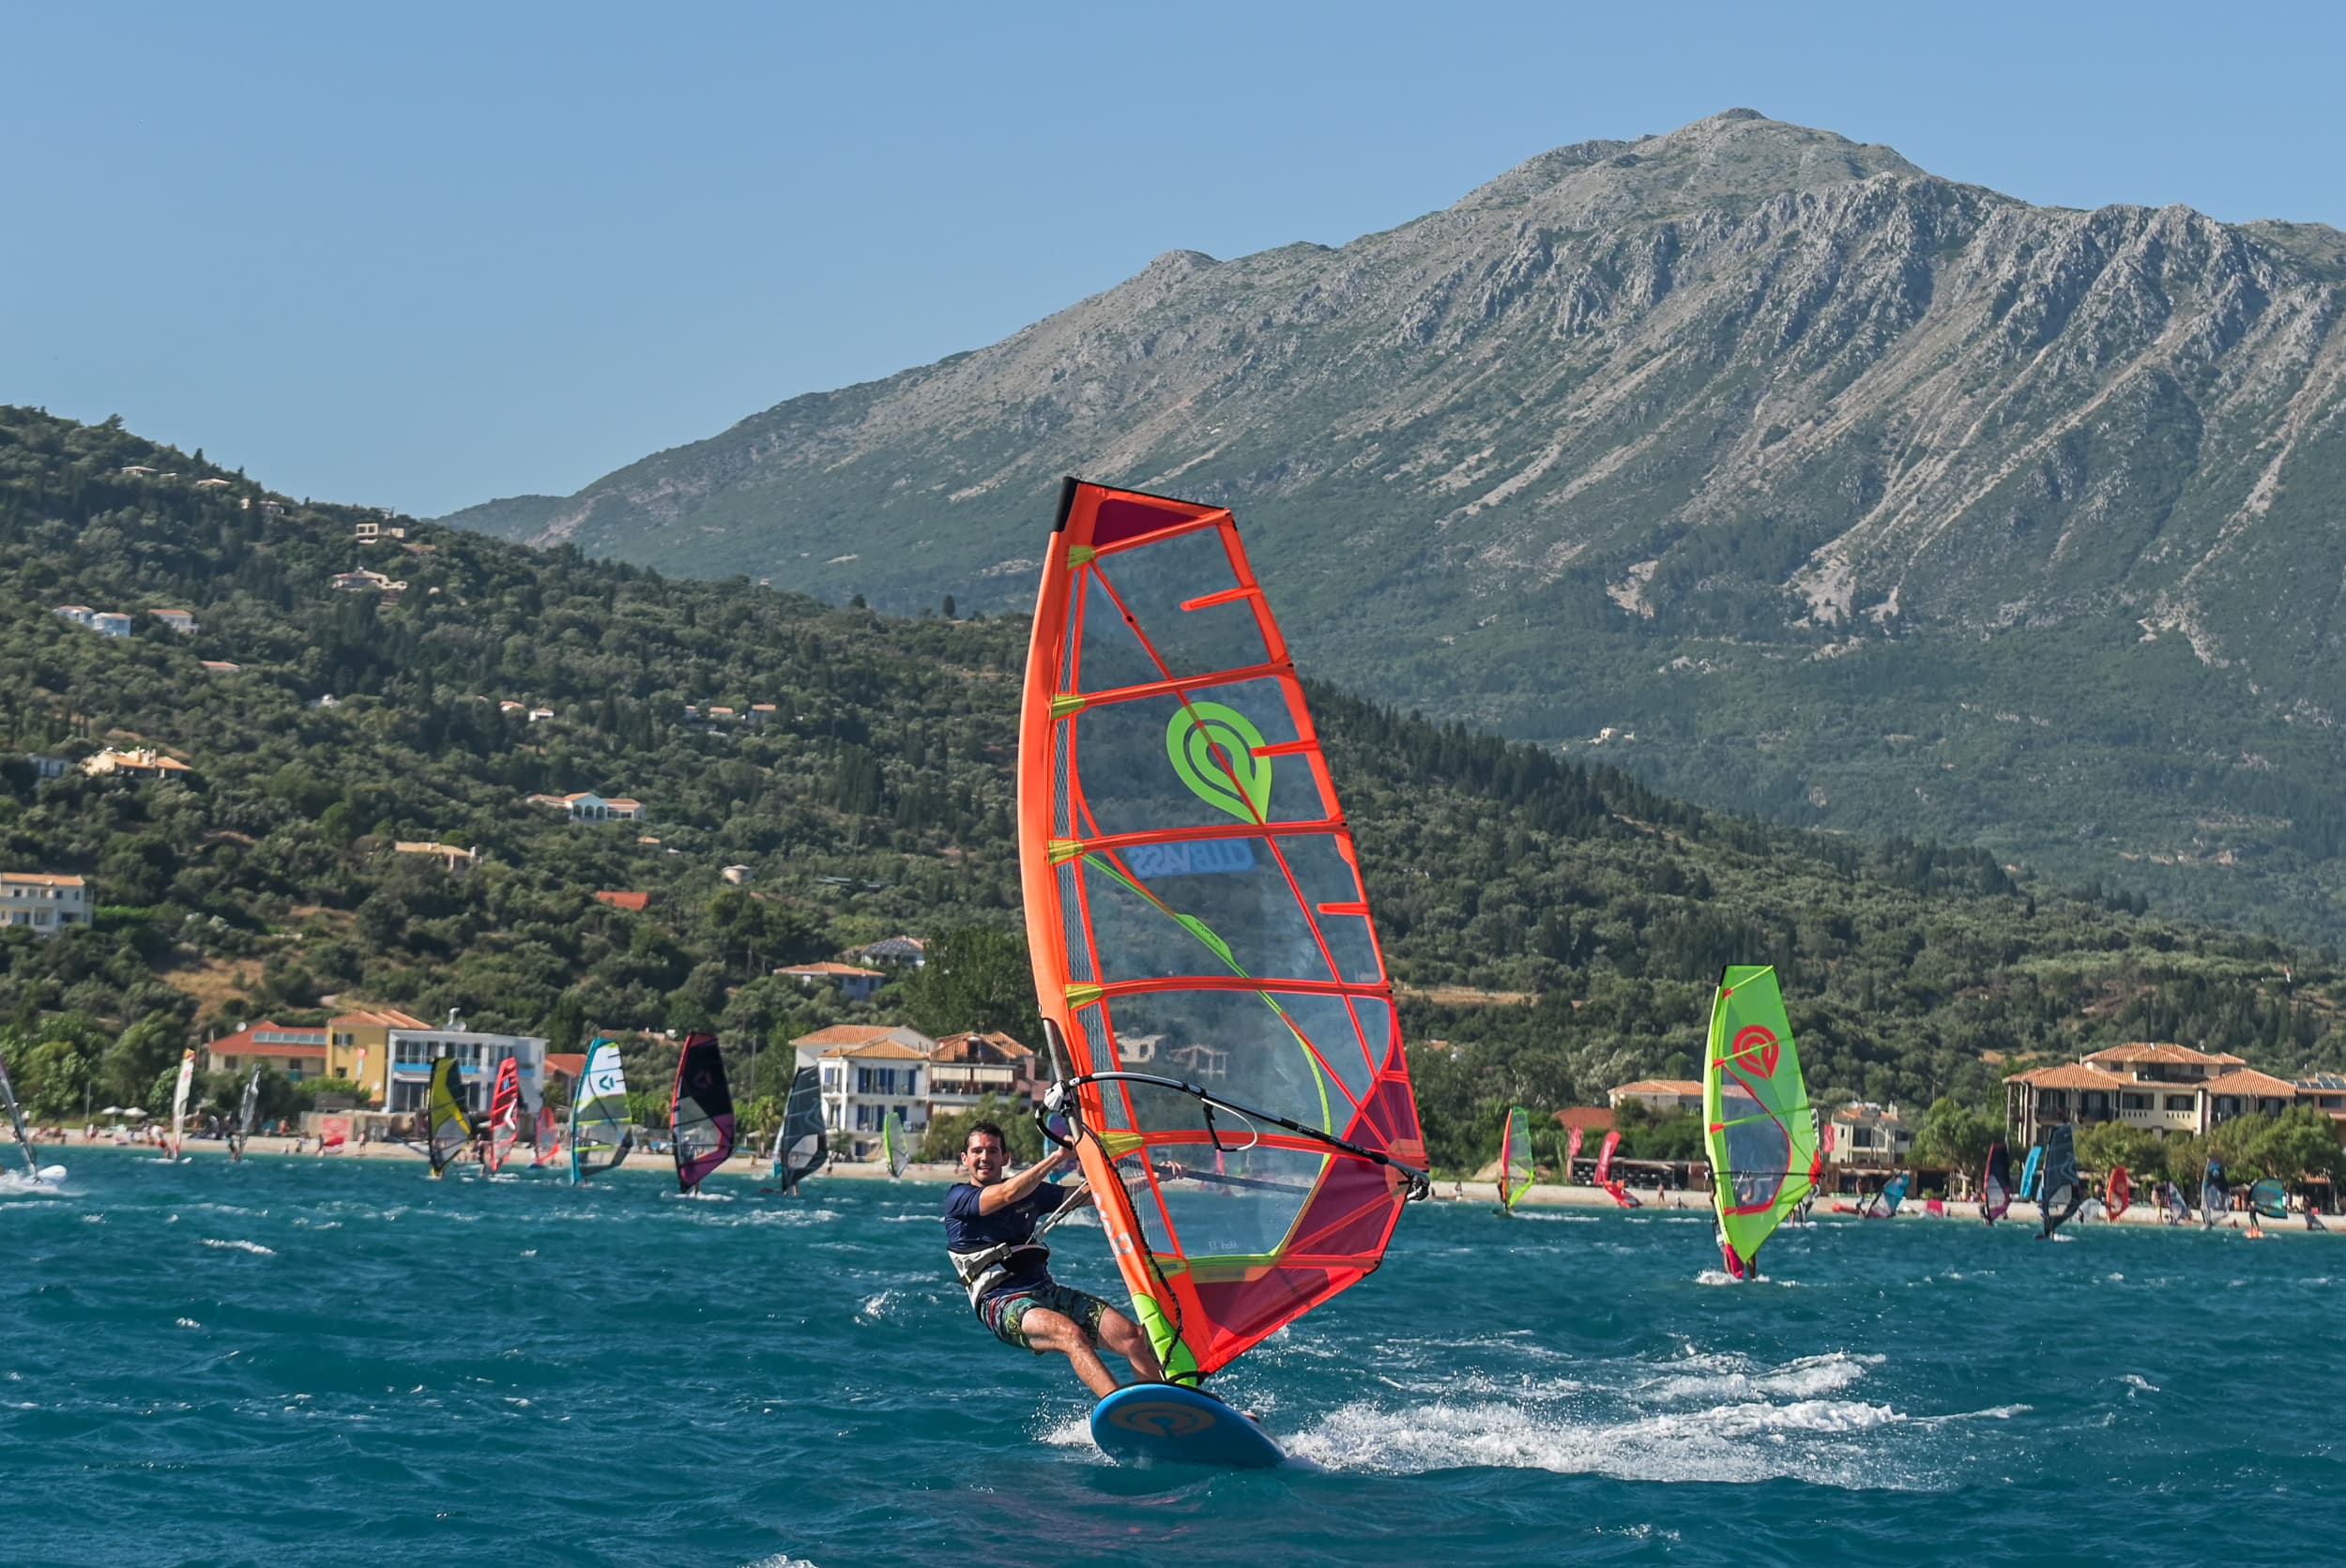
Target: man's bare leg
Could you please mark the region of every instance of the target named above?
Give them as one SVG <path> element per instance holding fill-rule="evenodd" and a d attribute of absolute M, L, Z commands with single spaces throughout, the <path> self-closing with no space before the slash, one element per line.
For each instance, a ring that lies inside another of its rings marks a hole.
<path fill-rule="evenodd" d="M 1164 1371 L 1148 1335 L 1130 1318 L 1112 1309 L 1102 1315 L 1098 1336 L 1104 1347 L 1126 1359 L 1138 1378 L 1146 1381 L 1164 1381 Z"/>
<path fill-rule="evenodd" d="M 1066 1354 L 1078 1378 L 1096 1397 L 1104 1398 L 1117 1391 L 1120 1386 L 1079 1327 L 1066 1316 L 1049 1308 L 1031 1307 L 1019 1318 L 1018 1329 L 1032 1348 Z"/>

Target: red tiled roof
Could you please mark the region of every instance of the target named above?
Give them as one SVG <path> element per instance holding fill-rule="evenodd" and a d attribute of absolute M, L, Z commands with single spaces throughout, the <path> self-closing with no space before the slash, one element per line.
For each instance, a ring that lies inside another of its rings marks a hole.
<path fill-rule="evenodd" d="M 650 892 L 642 891 L 599 891 L 593 895 L 595 899 L 614 907 L 634 912 L 643 912 L 647 906 Z"/>
<path fill-rule="evenodd" d="M 794 1047 L 821 1047 L 859 1044 L 902 1033 L 922 1038 L 917 1030 L 883 1026 L 853 1025 L 832 1025 L 795 1039 L 791 1043 Z"/>
<path fill-rule="evenodd" d="M 2209 1080 L 2200 1087 L 2210 1093 L 2276 1098 L 2293 1098 L 2298 1092 L 2293 1083 L 2245 1067 Z"/>
<path fill-rule="evenodd" d="M 549 1073 L 558 1073 L 574 1079 L 583 1073 L 586 1058 L 586 1053 L 548 1053 L 544 1058 L 544 1064 Z"/>
<path fill-rule="evenodd" d="M 1640 1080 L 1636 1082 L 1616 1087 L 1611 1092 L 1615 1094 L 1670 1094 L 1699 1097 L 1704 1092 L 1701 1082 L 1690 1080 Z"/>
<path fill-rule="evenodd" d="M 1565 1129 L 1578 1128 L 1586 1132 L 1604 1132 L 1612 1130 L 1615 1125 L 1615 1112 L 1607 1107 L 1576 1106 L 1556 1113 L 1555 1119 L 1560 1126 Z"/>
<path fill-rule="evenodd" d="M 928 1053 L 895 1040 L 876 1039 L 862 1043 L 834 1046 L 821 1053 L 827 1057 L 851 1057 L 888 1059 L 928 1060 Z"/>
<path fill-rule="evenodd" d="M 347 1024 L 410 1029 L 428 1028 L 432 1027 L 425 1021 L 412 1016 L 399 1010 L 387 1008 L 356 1010 L 334 1016 L 329 1022 L 331 1027 Z"/>
<path fill-rule="evenodd" d="M 2008 1076 L 2004 1081 L 2027 1083 L 2037 1088 L 2074 1089 L 2115 1091 L 2137 1087 L 2134 1082 L 2081 1064 L 2070 1064 L 2039 1069 Z"/>
<path fill-rule="evenodd" d="M 940 1037 L 931 1054 L 932 1059 L 942 1062 L 983 1061 L 982 1048 L 1006 1059 L 1009 1065 L 1022 1065 L 1034 1061 L 1036 1052 L 1001 1031 L 967 1031 Z"/>
<path fill-rule="evenodd" d="M 2210 1054 L 2170 1043 L 2130 1043 L 2093 1053 L 2082 1058 L 2089 1064 L 2145 1062 L 2190 1065 L 2245 1065 L 2243 1058 L 2228 1054 Z"/>
<path fill-rule="evenodd" d="M 827 978 L 853 976 L 881 978 L 882 971 L 826 960 L 809 964 L 778 968 L 775 973 L 785 975 Z"/>

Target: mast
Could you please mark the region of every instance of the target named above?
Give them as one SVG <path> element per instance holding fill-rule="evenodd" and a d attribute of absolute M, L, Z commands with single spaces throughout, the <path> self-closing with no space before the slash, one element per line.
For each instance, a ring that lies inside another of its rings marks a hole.
<path fill-rule="evenodd" d="M 40 1168 L 21 1107 L 8 1077 L 4 1063 L 0 1063 L 0 1101 L 4 1101 L 9 1117 L 15 1139 L 25 1165 L 28 1178 L 36 1182 L 40 1180 Z"/>

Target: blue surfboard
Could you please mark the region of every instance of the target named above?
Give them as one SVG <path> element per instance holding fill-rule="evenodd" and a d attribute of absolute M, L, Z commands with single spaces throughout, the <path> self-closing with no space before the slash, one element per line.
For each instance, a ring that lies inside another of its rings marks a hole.
<path fill-rule="evenodd" d="M 2044 1151 L 2042 1143 L 2031 1148 L 2025 1163 L 2021 1181 L 2021 1195 L 2024 1199 L 2041 1204 L 2042 1199 L 2037 1188 L 2037 1180 Z"/>
<path fill-rule="evenodd" d="M 1090 1431 L 1097 1447 L 1120 1464 L 1179 1463 L 1228 1469 L 1271 1468 L 1287 1462 L 1284 1451 L 1243 1414 L 1203 1392 L 1171 1384 L 1143 1383 L 1125 1387 L 1099 1401 L 1090 1418 Z"/>

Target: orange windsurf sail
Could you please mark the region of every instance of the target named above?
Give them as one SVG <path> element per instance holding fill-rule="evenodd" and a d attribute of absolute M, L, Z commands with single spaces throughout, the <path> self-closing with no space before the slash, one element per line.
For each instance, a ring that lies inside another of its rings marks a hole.
<path fill-rule="evenodd" d="M 1424 1190 L 1424 1149 L 1391 990 L 1348 829 L 1296 674 L 1226 510 L 1069 480 L 1044 569 L 1027 674 L 1019 759 L 1021 863 L 1032 965 L 1067 1112 L 1120 1271 L 1171 1378 L 1195 1381 L 1378 1267 L 1406 1195 Z"/>

